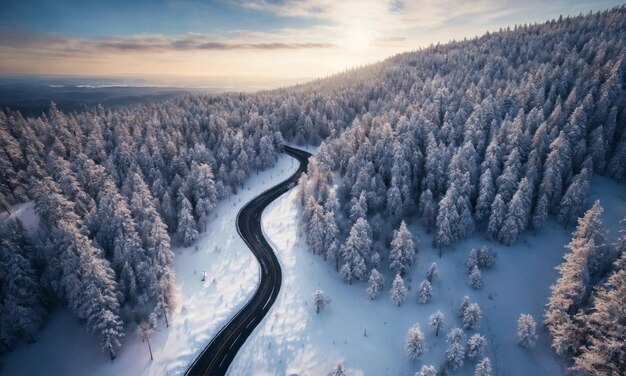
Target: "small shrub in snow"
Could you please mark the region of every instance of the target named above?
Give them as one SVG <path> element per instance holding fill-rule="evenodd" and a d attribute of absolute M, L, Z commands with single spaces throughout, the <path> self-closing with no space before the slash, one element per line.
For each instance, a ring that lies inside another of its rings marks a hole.
<path fill-rule="evenodd" d="M 465 261 L 465 266 L 468 273 L 471 273 L 475 267 L 478 267 L 478 255 L 476 250 L 472 249 L 469 253 L 468 256 Z"/>
<path fill-rule="evenodd" d="M 482 355 L 483 351 L 486 341 L 485 337 L 479 334 L 480 333 L 475 333 L 468 339 L 466 347 L 466 351 L 465 351 L 467 359 L 474 359 Z"/>
<path fill-rule="evenodd" d="M 436 334 L 437 337 L 439 332 L 443 327 L 444 325 L 445 315 L 440 311 L 438 311 L 429 316 L 429 323 L 431 327 L 435 330 Z"/>
<path fill-rule="evenodd" d="M 317 314 L 327 306 L 330 301 L 330 300 L 326 294 L 321 290 L 317 290 L 313 295 L 314 300 L 314 304 L 316 311 Z"/>
<path fill-rule="evenodd" d="M 368 282 L 368 287 L 366 290 L 367 295 L 370 300 L 374 300 L 380 293 L 384 287 L 384 278 L 381 273 L 380 274 L 375 268 L 371 270 L 370 276 Z"/>
<path fill-rule="evenodd" d="M 480 271 L 477 266 L 474 266 L 469 276 L 469 284 L 471 288 L 476 289 L 481 289 L 483 285 L 482 280 L 482 276 Z"/>
<path fill-rule="evenodd" d="M 426 349 L 424 339 L 424 335 L 419 325 L 415 324 L 408 330 L 406 338 L 405 346 L 405 350 L 407 354 L 412 360 L 416 360 L 420 358 Z"/>
<path fill-rule="evenodd" d="M 391 300 L 395 305 L 400 306 L 404 302 L 407 292 L 404 282 L 402 278 L 398 272 L 393 282 L 392 287 L 390 291 Z"/>
<path fill-rule="evenodd" d="M 537 337 L 536 332 L 536 324 L 534 318 L 529 314 L 521 314 L 518 320 L 518 328 L 517 332 L 519 339 L 518 343 L 521 347 L 525 348 L 532 347 L 535 345 Z"/>
<path fill-rule="evenodd" d="M 478 252 L 478 256 L 477 259 L 479 268 L 490 269 L 495 265 L 495 260 L 496 256 L 493 250 L 487 246 L 483 246 Z"/>
<path fill-rule="evenodd" d="M 437 371 L 435 367 L 431 365 L 423 365 L 420 370 L 420 371 L 415 373 L 415 376 L 435 376 L 437 375 Z"/>
<path fill-rule="evenodd" d="M 419 303 L 425 304 L 431 301 L 432 297 L 432 288 L 430 283 L 428 280 L 424 280 L 420 285 L 418 290 L 417 299 Z"/>
<path fill-rule="evenodd" d="M 491 376 L 492 374 L 492 370 L 490 358 L 486 357 L 476 365 L 474 375 L 477 376 Z"/>
<path fill-rule="evenodd" d="M 334 368 L 333 371 L 333 375 L 336 376 L 345 376 L 346 374 L 342 362 L 338 362 Z"/>
<path fill-rule="evenodd" d="M 437 265 L 434 261 L 430 266 L 427 272 L 426 277 L 427 280 L 432 283 L 432 281 L 436 275 L 437 273 Z"/>
<path fill-rule="evenodd" d="M 464 329 L 476 329 L 480 328 L 480 322 L 482 318 L 482 311 L 477 303 L 472 303 L 466 309 L 462 320 L 464 324 Z"/>
<path fill-rule="evenodd" d="M 465 313 L 465 311 L 469 305 L 469 297 L 467 296 L 465 296 L 461 299 L 460 304 L 459 310 L 458 312 L 459 318 L 461 318 L 462 319 Z"/>

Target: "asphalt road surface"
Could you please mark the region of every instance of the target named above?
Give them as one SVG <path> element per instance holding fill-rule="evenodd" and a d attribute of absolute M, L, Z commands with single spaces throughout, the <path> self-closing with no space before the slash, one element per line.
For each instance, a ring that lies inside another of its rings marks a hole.
<path fill-rule="evenodd" d="M 297 184 L 300 175 L 307 170 L 309 153 L 300 149 L 284 146 L 284 152 L 300 161 L 299 169 L 288 179 L 264 192 L 245 205 L 237 215 L 237 228 L 238 232 L 258 260 L 261 271 L 261 281 L 253 297 L 212 339 L 190 366 L 186 373 L 188 375 L 225 375 L 237 352 L 269 311 L 277 297 L 281 286 L 282 274 L 278 259 L 262 233 L 261 224 L 261 215 L 264 209 L 273 201 Z"/>

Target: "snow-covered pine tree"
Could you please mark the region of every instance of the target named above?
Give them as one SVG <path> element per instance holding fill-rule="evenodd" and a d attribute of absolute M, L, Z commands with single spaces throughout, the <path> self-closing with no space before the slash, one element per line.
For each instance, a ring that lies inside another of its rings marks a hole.
<path fill-rule="evenodd" d="M 476 205 L 476 212 L 475 216 L 478 223 L 483 223 L 487 222 L 490 217 L 491 207 L 495 197 L 495 188 L 493 180 L 490 169 L 486 169 L 483 173 L 480 178 L 479 194 L 478 199 Z"/>
<path fill-rule="evenodd" d="M 432 282 L 434 278 L 437 274 L 437 265 L 434 261 L 430 266 L 427 272 L 426 277 L 427 280 L 432 283 Z"/>
<path fill-rule="evenodd" d="M 475 249 L 471 249 L 465 261 L 465 265 L 467 272 L 467 273 L 471 273 L 474 269 L 474 268 L 478 266 L 478 253 Z"/>
<path fill-rule="evenodd" d="M 434 366 L 430 365 L 422 365 L 422 366 L 418 372 L 416 372 L 414 376 L 436 376 L 437 374 L 437 370 Z"/>
<path fill-rule="evenodd" d="M 519 184 L 517 190 L 509 203 L 506 216 L 498 233 L 498 240 L 508 245 L 512 245 L 519 237 L 522 232 L 526 227 L 530 220 L 530 209 L 532 205 L 532 187 L 526 177 L 524 177 Z"/>
<path fill-rule="evenodd" d="M 156 323 L 155 320 L 146 320 L 144 319 L 138 324 L 136 332 L 137 336 L 141 339 L 142 342 L 147 342 L 148 347 L 151 360 L 153 360 L 153 354 L 151 349 L 150 338 L 154 332 Z"/>
<path fill-rule="evenodd" d="M 529 314 L 521 314 L 517 322 L 517 334 L 519 339 L 518 343 L 521 347 L 525 348 L 532 347 L 535 345 L 537 337 L 536 332 L 536 324 L 534 318 Z"/>
<path fill-rule="evenodd" d="M 580 320 L 586 320 L 585 315 L 576 315 L 579 311 L 587 307 L 591 296 L 589 292 L 604 274 L 614 258 L 613 252 L 606 244 L 607 231 L 604 227 L 601 216 L 603 210 L 598 200 L 578 221 L 578 225 L 571 240 L 566 247 L 571 251 L 564 256 L 565 261 L 557 267 L 560 276 L 555 285 L 551 286 L 552 294 L 549 300 L 547 311 L 543 319 L 552 337 L 552 345 L 556 352 L 560 354 L 571 352 L 577 354 L 585 342 L 586 333 L 581 332 L 588 327 Z"/>
<path fill-rule="evenodd" d="M 488 357 L 484 357 L 480 362 L 476 364 L 474 375 L 475 376 L 492 376 L 492 368 L 490 359 Z"/>
<path fill-rule="evenodd" d="M 407 289 L 405 286 L 403 279 L 398 272 L 392 284 L 392 287 L 390 291 L 390 296 L 392 301 L 395 305 L 400 306 L 404 301 L 407 293 Z"/>
<path fill-rule="evenodd" d="M 0 227 L 0 294 L 2 298 L 0 313 L 0 354 L 4 353 L 13 347 L 19 340 L 34 341 L 36 333 L 43 323 L 45 312 L 44 306 L 45 300 L 41 286 L 31 261 L 26 257 L 34 250 L 26 235 L 25 231 L 18 219 L 7 219 Z"/>
<path fill-rule="evenodd" d="M 313 254 L 321 254 L 324 252 L 325 240 L 325 221 L 324 212 L 322 206 L 316 203 L 315 203 L 312 208 L 309 221 L 307 225 L 307 242 L 311 245 L 311 249 L 313 252 Z"/>
<path fill-rule="evenodd" d="M 372 252 L 372 237 L 371 230 L 365 218 L 358 218 L 352 227 L 349 235 L 341 250 L 341 253 L 344 260 L 344 264 L 341 268 L 340 272 L 344 279 L 351 284 L 353 280 L 364 280 L 367 268 L 365 263 L 365 259 L 369 259 Z"/>
<path fill-rule="evenodd" d="M 342 362 L 338 362 L 334 368 L 333 371 L 333 375 L 336 376 L 346 376 L 346 373 Z"/>
<path fill-rule="evenodd" d="M 445 356 L 445 363 L 448 368 L 454 371 L 458 369 L 463 366 L 465 358 L 465 352 L 464 348 L 459 341 L 448 341 L 449 345 L 446 351 Z"/>
<path fill-rule="evenodd" d="M 351 200 L 350 219 L 354 224 L 359 218 L 366 218 L 368 209 L 367 201 L 364 192 L 361 192 L 358 198 L 355 197 Z"/>
<path fill-rule="evenodd" d="M 491 212 L 488 223 L 486 232 L 489 239 L 495 239 L 498 235 L 503 222 L 504 222 L 506 215 L 506 206 L 500 194 L 496 194 L 495 198 L 491 206 Z"/>
<path fill-rule="evenodd" d="M 422 223 L 425 227 L 427 232 L 430 233 L 435 226 L 436 222 L 437 210 L 437 205 L 430 190 L 431 189 L 427 189 L 421 193 L 418 210 L 420 219 Z"/>
<path fill-rule="evenodd" d="M 466 308 L 462 319 L 465 329 L 480 329 L 480 322 L 482 318 L 482 311 L 477 303 L 471 303 Z"/>
<path fill-rule="evenodd" d="M 616 243 L 617 251 L 621 253 L 620 257 L 614 264 L 614 268 L 607 281 L 599 290 L 594 300 L 594 311 L 589 315 L 588 322 L 590 335 L 588 339 L 588 343 L 581 355 L 574 358 L 575 369 L 590 374 L 626 374 L 626 349 L 623 345 L 626 340 L 626 312 L 624 308 L 626 304 L 626 231 L 622 230 L 622 235 Z M 626 217 L 621 221 L 626 224 Z"/>
<path fill-rule="evenodd" d="M 482 356 L 484 347 L 486 343 L 486 338 L 478 333 L 474 333 L 468 340 L 466 346 L 465 354 L 467 359 L 474 359 L 480 356 Z"/>
<path fill-rule="evenodd" d="M 464 296 L 461 300 L 459 304 L 459 308 L 458 313 L 459 318 L 463 319 L 466 310 L 470 303 L 469 301 L 469 297 L 468 296 Z"/>
<path fill-rule="evenodd" d="M 395 272 L 404 275 L 407 271 L 411 269 L 415 261 L 417 249 L 417 242 L 409 231 L 404 221 L 402 221 L 398 230 L 394 231 L 389 257 L 390 263 L 390 268 Z"/>
<path fill-rule="evenodd" d="M 443 327 L 444 325 L 445 316 L 441 311 L 437 311 L 429 316 L 429 323 L 431 327 L 435 330 L 436 334 L 437 337 L 439 332 Z"/>
<path fill-rule="evenodd" d="M 474 266 L 468 277 L 468 282 L 470 287 L 474 289 L 481 289 L 483 285 L 481 272 L 480 271 L 478 267 L 479 266 Z"/>
<path fill-rule="evenodd" d="M 408 331 L 406 336 L 405 345 L 405 350 L 410 359 L 415 360 L 420 359 L 422 355 L 426 350 L 425 339 L 423 332 L 418 324 L 414 324 Z"/>
<path fill-rule="evenodd" d="M 313 295 L 314 304 L 315 308 L 317 314 L 327 306 L 330 301 L 330 300 L 326 294 L 321 290 L 317 290 Z"/>
<path fill-rule="evenodd" d="M 178 216 L 178 227 L 177 232 L 179 239 L 184 246 L 188 247 L 196 240 L 198 236 L 198 232 L 196 228 L 196 223 L 192 214 L 192 209 L 191 204 L 185 196 L 181 194 L 180 199 L 180 208 Z"/>
<path fill-rule="evenodd" d="M 374 268 L 371 271 L 370 276 L 368 282 L 368 287 L 366 291 L 367 296 L 370 300 L 374 300 L 380 293 L 384 288 L 384 278 L 380 272 Z"/>
<path fill-rule="evenodd" d="M 479 268 L 490 269 L 495 265 L 495 260 L 496 256 L 493 250 L 486 246 L 482 246 L 478 251 L 477 261 Z"/>
<path fill-rule="evenodd" d="M 578 218 L 583 215 L 587 205 L 587 201 L 590 191 L 591 167 L 585 167 L 574 178 L 572 182 L 565 192 L 561 200 L 557 216 L 558 221 L 565 224 L 575 223 Z"/>
<path fill-rule="evenodd" d="M 417 299 L 419 303 L 424 304 L 428 303 L 431 301 L 432 297 L 432 287 L 429 281 L 425 280 L 420 284 L 419 289 L 417 295 Z"/>

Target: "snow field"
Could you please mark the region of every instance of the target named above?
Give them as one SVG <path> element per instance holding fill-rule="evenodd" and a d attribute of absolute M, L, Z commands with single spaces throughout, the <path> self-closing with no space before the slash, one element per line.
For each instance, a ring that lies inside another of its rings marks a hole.
<path fill-rule="evenodd" d="M 544 308 L 550 293 L 549 286 L 558 279 L 554 267 L 562 261 L 573 227 L 565 228 L 551 218 L 544 229 L 536 234 L 526 232 L 518 243 L 509 247 L 496 242 L 486 241 L 480 233 L 458 242 L 450 249 L 444 250 L 441 260 L 432 245 L 432 234 L 426 234 L 416 220 L 411 221 L 408 229 L 421 240 L 417 264 L 404 280 L 410 290 L 402 307 L 395 307 L 388 296 L 393 276 L 385 256 L 381 270 L 385 278 L 385 289 L 376 300 L 371 301 L 365 296 L 366 283 L 360 282 L 349 285 L 343 282 L 331 263 L 324 263 L 322 258 L 309 252 L 304 233 L 298 226 L 300 211 L 295 190 L 282 196 L 267 208 L 262 219 L 263 229 L 278 255 L 283 271 L 283 283 L 279 297 L 268 315 L 241 349 L 229 371 L 229 375 L 328 375 L 338 361 L 342 361 L 349 375 L 413 375 L 424 364 L 442 367 L 447 346 L 445 338 L 449 329 L 463 326 L 457 315 L 460 300 L 465 294 L 480 305 L 483 315 L 480 330 L 464 330 L 466 339 L 473 333 L 481 333 L 487 340 L 484 355 L 491 358 L 495 375 L 554 375 L 563 373 L 568 365 L 551 350 L 549 334 L 542 324 Z M 616 238 L 620 220 L 626 215 L 626 191 L 624 185 L 602 177 L 593 177 L 590 202 L 600 199 L 604 209 L 603 219 L 612 239 Z M 493 269 L 482 271 L 483 288 L 477 291 L 470 288 L 464 262 L 470 250 L 486 245 L 498 253 Z M 538 342 L 534 348 L 526 349 L 517 346 L 517 321 L 521 313 L 530 313 L 537 322 Z M 427 350 L 419 361 L 411 361 L 405 353 L 404 346 L 407 330 L 417 322 L 425 334 Z M 417 289 L 432 262 L 438 263 L 438 272 L 433 281 L 433 300 L 427 304 L 419 304 L 416 299 Z M 315 314 L 312 295 L 319 288 L 331 298 L 329 306 L 319 314 Z M 444 330 L 436 337 L 427 317 L 439 310 L 445 314 Z M 468 362 L 453 374 L 471 375 L 479 358 Z"/>

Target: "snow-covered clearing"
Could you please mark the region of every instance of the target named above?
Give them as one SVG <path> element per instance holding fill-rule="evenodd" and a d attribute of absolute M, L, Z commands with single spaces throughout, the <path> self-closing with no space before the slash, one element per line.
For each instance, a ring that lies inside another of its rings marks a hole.
<path fill-rule="evenodd" d="M 237 233 L 235 225 L 236 216 L 240 208 L 258 194 L 290 176 L 298 167 L 297 161 L 287 155 L 280 155 L 277 164 L 271 169 L 252 175 L 238 194 L 220 202 L 208 224 L 208 230 L 189 248 L 175 249 L 175 268 L 179 293 L 179 305 L 170 318 L 170 328 L 161 325 L 150 341 L 155 361 L 150 361 L 147 345 L 141 342 L 134 333 L 134 327 L 129 327 L 116 360 L 111 362 L 107 354 L 102 352 L 96 338 L 88 334 L 67 309 L 59 309 L 54 311 L 34 344 L 23 344 L 0 360 L 3 364 L 0 372 L 9 375 L 25 374 L 36 375 L 164 375 L 181 374 L 210 339 L 254 293 L 259 279 L 258 265 L 252 254 Z M 30 207 L 18 208 L 26 213 L 32 213 L 32 203 Z M 206 271 L 206 281 L 201 281 L 202 271 Z"/>
<path fill-rule="evenodd" d="M 308 252 L 303 232 L 298 229 L 300 210 L 296 203 L 297 189 L 278 199 L 265 210 L 262 222 L 264 230 L 278 254 L 283 270 L 283 283 L 280 294 L 270 313 L 241 349 L 229 371 L 233 375 L 264 374 L 271 375 L 327 375 L 338 361 L 342 361 L 349 374 L 388 375 L 413 375 L 423 364 L 442 365 L 446 348 L 445 335 L 450 328 L 463 325 L 457 317 L 459 301 L 466 294 L 472 302 L 478 302 L 484 315 L 480 331 L 488 339 L 484 354 L 491 358 L 495 375 L 548 375 L 563 374 L 566 364 L 551 351 L 549 334 L 540 323 L 549 293 L 549 286 L 556 281 L 557 274 L 554 267 L 561 262 L 573 228 L 564 228 L 552 220 L 537 234 L 527 233 L 516 246 L 509 247 L 484 240 L 480 234 L 459 242 L 439 259 L 437 250 L 432 247 L 432 238 L 413 220 L 409 229 L 422 240 L 417 265 L 405 280 L 411 289 L 402 307 L 392 305 L 388 293 L 393 275 L 384 266 L 385 290 L 374 302 L 365 297 L 366 283 L 356 283 L 351 286 L 343 283 L 331 264 Z M 623 185 L 602 177 L 593 177 L 591 200 L 600 199 L 605 210 L 603 218 L 612 238 L 616 237 L 620 219 L 626 215 L 626 189 Z M 484 288 L 473 291 L 468 285 L 464 262 L 469 250 L 488 244 L 498 253 L 495 268 L 483 272 Z M 535 348 L 523 349 L 517 345 L 517 319 L 521 313 L 531 313 L 538 323 L 538 342 Z M 418 322 L 425 334 L 428 349 L 420 361 L 411 361 L 404 353 L 404 343 L 407 330 Z M 433 300 L 427 304 L 419 304 L 416 299 L 417 286 L 425 277 L 427 268 L 436 261 L 439 268 L 433 283 Z M 329 306 L 317 316 L 312 303 L 312 294 L 318 289 L 324 290 L 332 300 Z M 446 315 L 444 330 L 437 338 L 428 324 L 428 316 L 440 309 Z M 475 361 L 467 362 L 455 374 L 473 374 Z M 476 332 L 465 330 L 466 335 Z"/>

